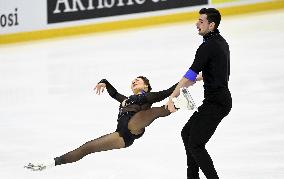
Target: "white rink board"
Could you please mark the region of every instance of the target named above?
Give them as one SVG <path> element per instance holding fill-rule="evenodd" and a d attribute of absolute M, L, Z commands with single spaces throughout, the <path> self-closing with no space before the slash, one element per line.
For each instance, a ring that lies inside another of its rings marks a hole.
<path fill-rule="evenodd" d="M 95 24 L 105 22 L 109 22 L 125 20 L 139 18 L 156 16 L 169 14 L 173 14 L 181 12 L 189 12 L 194 11 L 200 9 L 201 6 L 197 6 L 180 8 L 167 10 L 162 10 L 151 12 L 138 13 L 134 14 L 121 15 L 110 17 L 104 17 L 92 19 L 79 20 L 59 23 L 51 24 L 47 24 L 47 0 L 1 0 L 0 5 L 0 16 L 1 18 L 0 35 L 7 34 L 12 34 L 22 32 L 28 32 L 44 30 L 49 29 L 53 29 L 65 27 L 70 27 L 84 25 Z M 269 0 L 246 0 L 241 2 L 231 3 L 217 4 L 213 6 L 219 7 L 230 6 L 234 6 L 242 4 L 251 4 L 259 2 L 271 1 Z M 63 1 L 68 1 L 66 0 L 60 0 Z M 7 25 L 10 23 L 11 26 Z M 75 0 L 80 1 L 82 0 Z M 157 1 L 159 0 L 152 0 Z"/>

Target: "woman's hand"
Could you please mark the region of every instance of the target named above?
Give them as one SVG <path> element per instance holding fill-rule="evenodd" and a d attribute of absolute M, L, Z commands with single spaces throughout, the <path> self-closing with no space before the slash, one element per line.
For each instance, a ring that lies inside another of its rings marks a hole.
<path fill-rule="evenodd" d="M 169 98 L 169 100 L 165 105 L 165 109 L 167 109 L 172 113 L 177 111 L 177 109 L 176 109 L 172 100 L 172 98 Z"/>
<path fill-rule="evenodd" d="M 104 89 L 106 88 L 106 84 L 104 83 L 98 83 L 94 89 L 96 92 L 96 94 L 101 95 L 99 94 L 103 93 Z"/>

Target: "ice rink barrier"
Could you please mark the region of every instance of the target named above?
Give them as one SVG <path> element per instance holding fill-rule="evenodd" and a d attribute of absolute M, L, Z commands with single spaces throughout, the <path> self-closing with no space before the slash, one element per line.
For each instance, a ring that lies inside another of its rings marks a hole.
<path fill-rule="evenodd" d="M 195 20 L 198 16 L 198 10 L 203 7 L 214 7 L 219 9 L 223 16 L 232 15 L 236 15 L 255 12 L 271 10 L 284 9 L 284 0 L 193 0 L 24 0 L 1 0 L 0 5 L 0 45 L 13 43 L 51 38 L 77 35 L 89 33 L 105 32 L 124 29 L 136 28 L 161 24 Z"/>

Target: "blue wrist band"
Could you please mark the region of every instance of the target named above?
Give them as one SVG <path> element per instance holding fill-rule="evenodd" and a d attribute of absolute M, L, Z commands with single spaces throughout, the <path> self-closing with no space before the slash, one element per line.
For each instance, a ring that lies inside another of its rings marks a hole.
<path fill-rule="evenodd" d="M 184 76 L 184 77 L 188 79 L 188 80 L 195 81 L 197 76 L 197 72 L 196 74 L 193 70 L 189 69 Z"/>

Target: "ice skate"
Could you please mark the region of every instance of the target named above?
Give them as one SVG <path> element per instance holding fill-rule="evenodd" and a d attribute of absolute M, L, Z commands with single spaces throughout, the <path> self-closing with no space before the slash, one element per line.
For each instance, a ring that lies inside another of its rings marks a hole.
<path fill-rule="evenodd" d="M 29 163 L 29 164 L 24 166 L 24 168 L 34 171 L 41 171 L 55 166 L 55 162 L 54 160 L 51 160 L 43 162 L 39 162 Z"/>
<path fill-rule="evenodd" d="M 174 104 L 177 109 L 179 109 L 194 110 L 196 107 L 194 101 L 190 94 L 190 93 L 187 88 L 183 87 L 184 88 L 180 88 L 180 95 L 178 97 L 174 98 L 173 99 Z"/>

